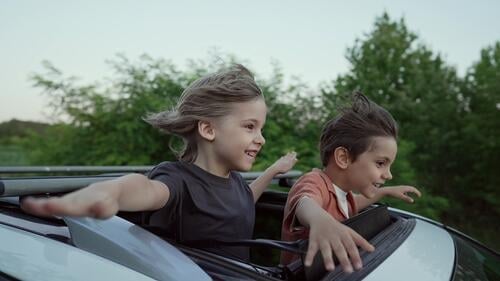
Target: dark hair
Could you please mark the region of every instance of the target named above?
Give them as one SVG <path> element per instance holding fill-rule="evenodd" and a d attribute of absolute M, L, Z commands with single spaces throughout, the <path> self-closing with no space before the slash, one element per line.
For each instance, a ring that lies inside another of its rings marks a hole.
<path fill-rule="evenodd" d="M 251 72 L 242 65 L 237 64 L 229 68 L 200 78 L 191 83 L 182 93 L 175 108 L 165 111 L 147 116 L 144 120 L 162 131 L 182 137 L 185 146 L 178 153 L 181 161 L 193 162 L 197 155 L 197 127 L 198 121 L 225 116 L 229 114 L 231 110 L 231 104 L 249 101 L 262 96 L 262 91 L 257 85 Z"/>
<path fill-rule="evenodd" d="M 320 139 L 320 149 L 321 159 L 323 166 L 327 166 L 330 157 L 337 147 L 343 147 L 347 149 L 352 161 L 355 161 L 359 155 L 368 150 L 371 146 L 373 137 L 388 136 L 397 139 L 398 130 L 396 122 L 389 112 L 375 103 L 369 100 L 366 96 L 359 92 L 352 93 L 352 101 L 351 105 L 340 110 L 340 114 L 335 118 L 327 122 L 322 131 Z"/>

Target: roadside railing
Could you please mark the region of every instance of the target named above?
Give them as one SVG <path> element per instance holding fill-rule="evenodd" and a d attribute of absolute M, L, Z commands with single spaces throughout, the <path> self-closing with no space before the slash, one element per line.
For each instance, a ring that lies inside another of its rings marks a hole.
<path fill-rule="evenodd" d="M 30 194 L 42 194 L 71 192 L 71 191 L 85 187 L 96 182 L 112 179 L 127 173 L 146 173 L 155 166 L 33 166 L 5 167 L 0 167 L 0 197 L 29 195 Z M 294 183 L 292 182 L 303 174 L 299 171 L 293 170 L 284 174 L 280 174 L 274 177 L 272 183 L 284 187 L 289 187 Z M 264 172 L 241 172 L 242 177 L 249 183 L 259 177 Z M 20 175 L 30 175 L 28 176 L 18 176 Z"/>
<path fill-rule="evenodd" d="M 140 173 L 144 173 L 152 169 L 155 166 L 0 166 L 0 175 L 17 174 L 73 174 L 106 173 L 131 173 L 135 172 Z"/>

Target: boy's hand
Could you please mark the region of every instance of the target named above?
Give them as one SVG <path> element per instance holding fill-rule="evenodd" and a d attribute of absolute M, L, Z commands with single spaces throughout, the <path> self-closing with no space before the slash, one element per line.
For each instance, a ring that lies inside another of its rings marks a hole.
<path fill-rule="evenodd" d="M 358 270 L 362 268 L 362 263 L 357 246 L 367 251 L 373 251 L 374 247 L 367 241 L 352 229 L 335 220 L 329 214 L 319 216 L 310 226 L 309 241 L 309 245 L 305 260 L 305 266 L 311 266 L 316 253 L 320 251 L 323 257 L 325 268 L 331 272 L 335 267 L 333 259 L 333 253 L 334 253 L 345 272 L 349 273 L 353 272 L 353 267 Z"/>
<path fill-rule="evenodd" d="M 402 186 L 392 186 L 384 187 L 380 190 L 383 194 L 385 196 L 389 196 L 400 199 L 409 203 L 413 203 L 414 201 L 413 197 L 408 196 L 409 193 L 413 193 L 419 197 L 421 197 L 421 192 L 416 188 L 412 186 L 400 185 Z"/>
<path fill-rule="evenodd" d="M 276 174 L 285 173 L 292 169 L 295 164 L 298 160 L 297 157 L 296 159 L 297 153 L 295 152 L 290 152 L 283 156 L 270 166 L 270 167 Z"/>
<path fill-rule="evenodd" d="M 85 216 L 102 219 L 108 218 L 114 215 L 118 212 L 118 203 L 115 194 L 113 194 L 112 189 L 106 188 L 99 188 L 100 183 L 96 183 L 88 187 L 65 195 L 61 197 L 43 198 L 27 198 L 21 202 L 21 207 L 26 212 L 41 216 Z"/>

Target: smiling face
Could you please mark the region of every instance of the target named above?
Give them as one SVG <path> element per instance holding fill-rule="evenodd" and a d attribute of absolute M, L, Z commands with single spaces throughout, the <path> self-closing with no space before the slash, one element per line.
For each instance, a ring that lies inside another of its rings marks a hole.
<path fill-rule="evenodd" d="M 216 120 L 214 124 L 215 137 L 213 141 L 215 155 L 219 164 L 228 170 L 246 171 L 250 170 L 255 160 L 258 153 L 264 144 L 265 140 L 262 134 L 262 129 L 265 123 L 267 111 L 267 107 L 263 98 L 259 97 L 255 99 L 247 102 L 236 103 L 232 105 L 231 113 Z"/>
<path fill-rule="evenodd" d="M 397 144 L 394 138 L 390 137 L 373 137 L 371 146 L 368 150 L 359 155 L 355 161 L 348 164 L 346 169 L 347 181 L 347 189 L 358 192 L 368 198 L 372 197 L 375 195 L 377 188 L 381 187 L 386 181 L 392 179 L 390 168 L 395 159 L 397 152 Z"/>

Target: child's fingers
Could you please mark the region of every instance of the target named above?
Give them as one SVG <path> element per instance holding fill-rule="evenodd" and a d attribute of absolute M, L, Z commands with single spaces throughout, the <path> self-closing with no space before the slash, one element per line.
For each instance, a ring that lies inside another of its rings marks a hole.
<path fill-rule="evenodd" d="M 287 158 L 292 159 L 296 159 L 297 154 L 294 150 L 293 152 L 288 152 L 286 155 Z"/>
<path fill-rule="evenodd" d="M 22 209 L 27 212 L 38 216 L 49 217 L 53 216 L 53 214 L 50 209 L 49 207 L 50 201 L 51 203 L 52 198 L 44 199 L 46 198 L 28 198 L 22 201 Z"/>
<path fill-rule="evenodd" d="M 324 267 L 325 265 L 326 270 L 331 271 L 335 269 L 335 266 L 333 260 L 332 253 L 332 249 L 330 243 L 327 243 L 329 242 L 325 240 L 322 244 L 321 242 L 321 249 L 320 247 L 321 254 L 323 257 Z"/>
<path fill-rule="evenodd" d="M 352 237 L 348 236 L 343 242 L 346 251 L 349 256 L 352 263 L 352 264 L 356 270 L 358 270 L 362 268 L 362 261 L 360 257 L 358 249 L 355 243 L 354 242 Z"/>
<path fill-rule="evenodd" d="M 414 201 L 414 199 L 407 194 L 414 193 L 417 197 L 421 197 L 421 194 L 419 190 L 414 187 L 410 186 L 403 186 L 403 189 L 396 193 L 396 197 L 398 197 L 403 200 L 409 203 L 413 203 Z"/>
<path fill-rule="evenodd" d="M 421 192 L 416 188 L 412 186 L 402 186 L 402 192 L 406 194 L 407 193 L 411 193 L 415 194 L 419 197 L 421 197 Z"/>
<path fill-rule="evenodd" d="M 47 201 L 46 206 L 47 213 L 48 213 L 52 215 L 63 216 L 80 216 L 84 215 L 83 206 L 76 204 L 70 200 L 65 199 L 61 198 L 52 198 Z"/>
<path fill-rule="evenodd" d="M 318 250 L 318 244 L 315 242 L 310 240 L 305 260 L 304 262 L 305 266 L 311 266 L 313 261 L 313 259 Z"/>
<path fill-rule="evenodd" d="M 405 194 L 401 194 L 399 197 L 403 200 L 409 203 L 413 203 L 414 201 L 414 199 L 409 196 Z"/>
<path fill-rule="evenodd" d="M 358 233 L 351 229 L 349 229 L 351 236 L 352 237 L 355 244 L 359 246 L 363 249 L 369 252 L 371 252 L 375 250 L 374 246 L 372 245 L 360 235 Z"/>
<path fill-rule="evenodd" d="M 354 272 L 350 261 L 345 248 L 341 241 L 337 239 L 337 242 L 331 245 L 335 254 L 338 259 L 341 266 L 344 272 L 350 273 Z"/>
<path fill-rule="evenodd" d="M 415 194 L 419 197 L 421 197 L 421 193 L 417 188 L 413 187 L 411 187 L 411 191 L 409 191 Z"/>
<path fill-rule="evenodd" d="M 44 210 L 43 205 L 46 200 L 47 199 L 36 199 L 29 197 L 24 199 L 21 203 L 21 207 L 25 212 L 41 216 L 46 216 L 48 215 L 44 214 Z"/>
<path fill-rule="evenodd" d="M 413 198 L 412 198 L 406 194 L 408 192 L 406 188 L 400 190 L 396 190 L 393 192 L 391 194 L 392 197 L 400 199 L 408 203 L 412 203 L 414 202 Z"/>

